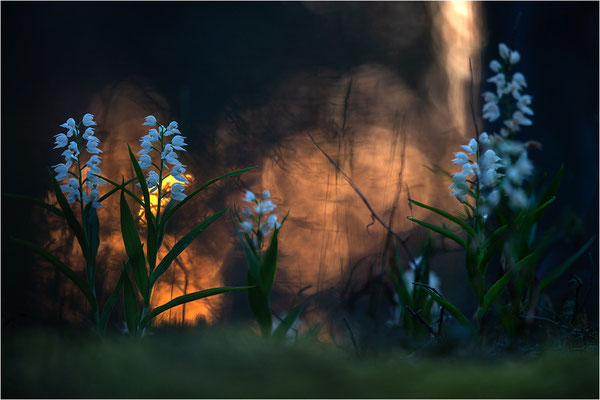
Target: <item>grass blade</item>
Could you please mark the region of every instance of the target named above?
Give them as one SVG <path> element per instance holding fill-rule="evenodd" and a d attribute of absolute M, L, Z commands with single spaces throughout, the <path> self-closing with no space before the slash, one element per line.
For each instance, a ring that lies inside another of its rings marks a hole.
<path fill-rule="evenodd" d="M 162 218 L 159 227 L 159 231 L 162 230 L 162 227 L 175 212 L 188 201 L 203 190 L 214 183 L 224 178 L 240 174 L 248 171 L 258 167 L 255 166 L 230 172 L 216 178 L 209 180 L 198 189 L 193 192 L 180 202 L 174 205 L 172 209 L 165 213 Z"/>
<path fill-rule="evenodd" d="M 126 252 L 132 267 L 134 276 L 137 286 L 146 302 L 149 301 L 148 296 L 148 274 L 144 257 L 143 249 L 134 220 L 124 195 L 124 191 L 121 191 L 120 202 L 121 228 L 123 240 Z"/>
<path fill-rule="evenodd" d="M 164 304 L 153 309 L 141 322 L 141 326 L 144 326 L 154 318 L 161 313 L 179 305 L 189 302 L 215 295 L 235 291 L 250 289 L 253 286 L 240 286 L 238 287 L 226 287 L 212 288 L 180 296 Z"/>
<path fill-rule="evenodd" d="M 466 244 L 464 240 L 454 233 L 448 230 L 438 226 L 419 220 L 415 219 L 411 217 L 406 217 L 410 220 L 414 222 L 430 229 L 452 240 L 453 240 L 464 248 L 466 248 Z"/>
<path fill-rule="evenodd" d="M 424 287 L 432 298 L 448 311 L 449 313 L 462 323 L 467 326 L 472 327 L 470 322 L 455 306 L 448 301 L 438 292 L 433 288 L 427 285 L 421 283 L 413 282 L 413 285 L 416 285 Z"/>
<path fill-rule="evenodd" d="M 32 203 L 49 211 L 62 218 L 66 218 L 65 217 L 64 213 L 58 208 L 41 200 L 29 196 L 6 193 L 5 192 L 4 196 L 17 200 L 24 200 Z"/>
<path fill-rule="evenodd" d="M 79 243 L 85 258 L 88 260 L 89 256 L 89 250 L 85 233 L 81 225 L 75 216 L 70 206 L 59 185 L 51 171 L 49 171 L 52 182 L 53 189 L 60 207 L 69 226 L 76 237 Z"/>
<path fill-rule="evenodd" d="M 542 292 L 567 270 L 591 245 L 596 239 L 596 236 L 594 236 L 578 251 L 570 257 L 564 262 L 559 266 L 553 270 L 542 280 L 538 286 L 537 292 L 540 293 Z"/>
<path fill-rule="evenodd" d="M 77 286 L 87 298 L 93 310 L 97 308 L 96 300 L 87 282 L 78 276 L 76 272 L 71 269 L 56 257 L 45 249 L 31 242 L 14 238 L 10 238 L 15 242 L 30 249 L 51 263 Z"/>
<path fill-rule="evenodd" d="M 144 208 L 147 225 L 147 249 L 146 254 L 150 271 L 152 271 L 156 265 L 157 247 L 157 240 L 155 220 L 151 210 L 150 196 L 146 181 L 142 170 L 137 161 L 135 156 L 128 145 L 129 155 L 135 171 L 144 199 Z"/>
<path fill-rule="evenodd" d="M 132 285 L 127 274 L 124 274 L 124 305 L 125 317 L 127 326 L 130 333 L 135 336 L 137 333 L 139 318 L 139 309 L 136 296 Z"/>
<path fill-rule="evenodd" d="M 150 282 L 150 286 L 152 287 L 158 278 L 168 269 L 171 264 L 178 256 L 182 252 L 186 249 L 189 244 L 203 231 L 224 213 L 228 208 L 228 207 L 218 212 L 205 220 L 200 224 L 194 228 L 186 235 L 182 239 L 178 241 L 161 261 L 154 271 L 151 273 Z"/>
<path fill-rule="evenodd" d="M 299 305 L 292 310 L 281 322 L 275 330 L 273 331 L 272 336 L 274 339 L 279 340 L 283 339 L 287 333 L 299 316 L 302 311 L 306 308 L 307 304 L 305 303 L 300 305 Z"/>
<path fill-rule="evenodd" d="M 478 307 L 477 312 L 477 319 L 480 320 L 483 318 L 500 293 L 506 286 L 509 282 L 513 275 L 511 271 L 508 271 L 491 286 L 484 296 L 481 306 Z"/>
<path fill-rule="evenodd" d="M 131 265 L 128 261 L 124 267 L 119 280 L 113 292 L 105 304 L 103 308 L 102 313 L 100 319 L 100 327 L 101 331 L 105 331 L 107 327 L 110 316 L 118 298 L 122 286 L 126 278 L 128 281 L 127 273 L 131 266 Z"/>
<path fill-rule="evenodd" d="M 412 203 L 422 208 L 430 210 L 457 224 L 463 228 L 467 233 L 474 237 L 476 236 L 474 229 L 461 219 L 448 213 L 444 211 L 428 205 L 419 202 L 413 199 L 407 199 Z"/>
<path fill-rule="evenodd" d="M 261 263 L 260 272 L 261 286 L 267 293 L 271 290 L 275 275 L 276 271 L 277 264 L 278 244 L 278 235 L 279 229 L 275 229 L 272 236 L 270 244 L 264 255 L 264 257 Z"/>

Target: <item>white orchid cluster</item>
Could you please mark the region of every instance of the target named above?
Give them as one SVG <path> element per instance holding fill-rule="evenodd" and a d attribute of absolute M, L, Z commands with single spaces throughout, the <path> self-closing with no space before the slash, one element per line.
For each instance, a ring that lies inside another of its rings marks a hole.
<path fill-rule="evenodd" d="M 496 84 L 496 93 L 486 91 L 482 95 L 486 103 L 483 107 L 483 118 L 493 122 L 499 119 L 501 115 L 504 115 L 503 125 L 498 134 L 492 134 L 493 147 L 502 161 L 504 177 L 499 188 L 508 198 L 510 207 L 515 210 L 526 208 L 529 204 L 529 200 L 522 187 L 525 181 L 533 175 L 533 165 L 529 159 L 525 143 L 513 139 L 514 135 L 520 130 L 520 126 L 532 126 L 532 121 L 526 116 L 533 116 L 534 112 L 530 107 L 533 96 L 520 93 L 527 85 L 522 73 L 512 71 L 514 67 L 520 60 L 520 54 L 515 50 L 511 50 L 503 43 L 499 43 L 499 52 L 502 62 L 493 59 L 490 64 L 490 68 L 495 74 L 488 81 Z"/>
<path fill-rule="evenodd" d="M 490 139 L 486 132 L 482 132 L 477 140 L 471 139 L 468 145 L 460 146 L 467 152 L 456 152 L 452 163 L 462 166 L 462 171 L 453 175 L 453 182 L 450 188 L 452 190 L 451 194 L 457 198 L 460 202 L 468 204 L 466 197 L 474 188 L 479 195 L 479 201 L 480 211 L 485 215 L 488 211 L 490 207 L 494 207 L 500 202 L 500 194 L 496 187 L 502 175 L 497 171 L 503 166 L 500 162 L 501 159 L 491 147 L 493 143 Z M 474 161 L 469 157 L 474 155 Z"/>
<path fill-rule="evenodd" d="M 483 118 L 493 122 L 499 119 L 504 114 L 503 127 L 499 130 L 502 137 L 511 137 L 516 132 L 520 130 L 519 126 L 528 126 L 532 125 L 532 121 L 525 116 L 528 115 L 533 116 L 533 111 L 530 107 L 532 100 L 532 95 L 522 94 L 521 92 L 527 85 L 524 75 L 519 72 L 513 72 L 513 67 L 521 60 L 518 51 L 509 49 L 504 43 L 499 43 L 499 51 L 502 62 L 495 60 L 490 61 L 490 69 L 496 74 L 486 81 L 496 84 L 496 93 L 488 91 L 483 93 L 485 103 L 482 110 L 483 114 Z"/>
<path fill-rule="evenodd" d="M 178 156 L 175 150 L 186 151 L 183 147 L 187 145 L 178 128 L 178 123 L 173 121 L 166 127 L 157 122 L 154 116 L 150 115 L 145 118 L 145 122 L 141 125 L 151 127 L 147 135 L 143 136 L 140 140 L 142 149 L 137 153 L 139 157 L 139 164 L 142 169 L 148 169 L 154 166 L 158 172 L 152 170 L 148 172 L 147 183 L 148 188 L 151 193 L 159 189 L 160 193 L 162 181 L 166 176 L 163 177 L 164 169 L 170 165 L 171 170 L 170 174 L 177 182 L 173 183 L 170 189 L 171 198 L 176 201 L 180 201 L 185 199 L 184 186 L 188 181 L 183 175 L 186 171 L 185 166 L 178 160 Z M 155 164 L 150 154 L 153 150 L 160 155 L 160 164 Z M 166 141 L 168 136 L 173 136 L 168 144 Z M 161 198 L 166 194 L 161 194 Z"/>
<path fill-rule="evenodd" d="M 269 190 L 265 190 L 258 199 L 252 191 L 248 190 L 243 198 L 244 201 L 255 204 L 254 211 L 249 207 L 242 208 L 242 214 L 246 219 L 240 225 L 240 231 L 251 235 L 254 247 L 259 250 L 265 237 L 267 237 L 273 229 L 279 228 L 282 224 L 277 221 L 277 214 L 272 214 L 267 217 L 266 222 L 261 221 L 263 217 L 275 210 L 277 206 L 270 200 L 271 194 Z"/>
<path fill-rule="evenodd" d="M 68 184 L 60 186 L 63 191 L 67 193 L 67 198 L 69 203 L 83 200 L 84 204 L 91 204 L 95 208 L 101 207 L 99 191 L 97 186 L 106 183 L 97 176 L 102 173 L 99 167 L 102 158 L 98 154 L 103 152 L 98 147 L 100 140 L 94 134 L 94 129 L 92 126 L 96 125 L 92 114 L 88 113 L 83 116 L 81 121 L 76 125 L 74 118 L 69 118 L 65 123 L 59 126 L 67 129 L 67 133 L 60 133 L 55 136 L 55 148 L 66 148 L 61 155 L 65 157 L 65 162 L 52 166 L 56 175 L 56 180 L 60 182 L 68 178 Z M 80 152 L 84 150 L 82 140 L 86 140 L 85 149 L 91 156 L 86 163 L 82 165 Z M 87 127 L 82 135 L 80 133 L 80 126 Z M 87 168 L 86 178 L 82 179 L 83 171 Z M 72 165 L 76 165 L 76 172 L 71 171 Z M 88 185 L 89 191 L 84 190 L 83 185 Z"/>

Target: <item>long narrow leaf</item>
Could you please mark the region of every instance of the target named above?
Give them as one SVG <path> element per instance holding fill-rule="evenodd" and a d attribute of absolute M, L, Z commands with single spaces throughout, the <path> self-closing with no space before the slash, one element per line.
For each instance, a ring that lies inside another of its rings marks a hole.
<path fill-rule="evenodd" d="M 200 224 L 194 228 L 186 235 L 182 239 L 178 241 L 161 261 L 154 271 L 151 273 L 150 286 L 152 287 L 158 278 L 168 269 L 171 264 L 187 247 L 196 237 L 217 219 L 228 209 L 225 208 L 205 220 Z"/>
<path fill-rule="evenodd" d="M 24 200 L 32 203 L 49 211 L 62 218 L 66 218 L 65 217 L 64 213 L 58 208 L 41 200 L 29 196 L 6 193 L 5 192 L 4 196 L 17 200 Z"/>
<path fill-rule="evenodd" d="M 50 175 L 54 192 L 61 209 L 69 226 L 75 235 L 80 245 L 83 254 L 87 261 L 89 255 L 89 251 L 85 233 L 81 225 L 75 216 L 69 204 L 52 172 L 50 172 Z"/>
<path fill-rule="evenodd" d="M 430 210 L 457 224 L 463 228 L 467 233 L 474 237 L 476 236 L 476 234 L 472 227 L 468 225 L 465 221 L 444 211 L 428 205 L 419 202 L 413 199 L 408 198 L 410 202 L 422 208 Z"/>
<path fill-rule="evenodd" d="M 414 282 L 413 285 L 421 286 L 426 289 L 429 295 L 437 302 L 442 306 L 453 316 L 462 323 L 467 326 L 472 327 L 472 326 L 468 319 L 452 304 L 447 300 L 437 293 L 437 291 L 427 285 Z"/>
<path fill-rule="evenodd" d="M 229 172 L 216 178 L 209 180 L 198 189 L 191 193 L 184 199 L 176 204 L 170 211 L 164 214 L 160 222 L 159 231 L 163 228 L 162 227 L 175 212 L 188 201 L 209 186 L 218 181 L 225 178 L 243 173 L 258 167 L 257 166 Z"/>
<path fill-rule="evenodd" d="M 274 339 L 279 340 L 283 339 L 283 338 L 292 326 L 299 316 L 302 311 L 304 310 L 307 305 L 306 303 L 299 305 L 292 310 L 281 322 L 275 330 L 273 331 L 272 336 Z"/>
<path fill-rule="evenodd" d="M 132 192 L 125 187 L 127 183 L 126 184 L 123 180 L 122 184 L 118 184 L 109 179 L 105 177 L 100 175 L 95 175 L 99 178 L 113 185 L 115 190 L 121 190 L 125 192 L 127 194 L 135 201 L 143 207 L 144 207 L 144 202 L 140 199 Z M 132 183 L 132 179 L 127 182 Z"/>
<path fill-rule="evenodd" d="M 116 185 L 118 186 L 115 186 L 105 194 L 101 196 L 98 202 L 102 202 L 113 194 L 121 189 L 121 185 Z M 137 177 L 134 177 L 123 183 L 123 187 L 124 187 L 133 182 L 137 180 Z M 104 178 L 102 179 L 106 180 L 108 179 Z M 103 177 L 98 176 L 101 178 Z M 112 184 L 115 185 L 115 183 Z"/>
<path fill-rule="evenodd" d="M 226 287 L 212 288 L 180 296 L 164 304 L 153 309 L 141 322 L 141 326 L 144 326 L 159 314 L 176 306 L 189 302 L 215 295 L 234 291 L 245 290 L 253 287 L 251 286 L 240 286 L 238 287 Z"/>
<path fill-rule="evenodd" d="M 596 236 L 594 236 L 578 251 L 570 257 L 564 262 L 559 266 L 553 270 L 543 279 L 541 281 L 537 288 L 538 293 L 541 293 L 568 269 L 591 245 L 596 239 Z"/>
<path fill-rule="evenodd" d="M 84 213 L 86 221 L 86 234 L 88 241 L 90 254 L 86 266 L 86 271 L 88 275 L 88 281 L 91 285 L 91 289 L 95 292 L 94 281 L 95 283 L 95 277 L 96 259 L 100 242 L 99 229 L 99 221 L 96 209 L 89 203 L 85 208 Z"/>
<path fill-rule="evenodd" d="M 144 300 L 148 301 L 148 274 L 144 257 L 143 249 L 134 220 L 122 190 L 120 200 L 121 228 L 123 241 L 128 258 L 131 263 L 135 280 Z"/>
<path fill-rule="evenodd" d="M 144 199 L 144 208 L 147 227 L 147 249 L 146 254 L 150 271 L 152 271 L 156 265 L 157 247 L 157 240 L 155 219 L 151 209 L 150 195 L 144 175 L 144 174 L 135 156 L 128 145 L 129 155 L 141 188 Z"/>
<path fill-rule="evenodd" d="M 466 244 L 464 240 L 454 233 L 448 230 L 438 226 L 419 220 L 410 217 L 406 217 L 410 220 L 421 225 L 430 229 L 454 241 L 464 248 L 466 248 Z"/>
<path fill-rule="evenodd" d="M 165 234 L 168 221 L 164 221 L 166 222 L 163 224 L 158 224 L 161 230 L 160 230 L 158 239 L 157 244 L 157 249 L 160 249 Z M 169 202 L 166 206 L 164 210 L 163 215 L 169 212 L 169 211 L 177 202 L 178 201 L 172 199 Z"/>
<path fill-rule="evenodd" d="M 500 251 L 504 243 L 502 235 L 508 228 L 508 224 L 505 224 L 492 233 L 488 237 L 482 245 L 482 249 L 479 254 L 477 264 L 479 269 L 482 273 L 484 277 L 485 275 L 488 264 L 490 260 L 494 255 Z"/>
<path fill-rule="evenodd" d="M 76 272 L 71 269 L 56 257 L 45 249 L 31 242 L 14 238 L 10 239 L 21 245 L 30 249 L 44 258 L 52 264 L 78 287 L 86 297 L 90 304 L 93 310 L 95 310 L 97 306 L 96 300 L 87 282 L 79 277 Z"/>
<path fill-rule="evenodd" d="M 494 283 L 486 293 L 483 298 L 482 304 L 478 307 L 477 312 L 477 317 L 479 321 L 482 317 L 483 318 L 502 290 L 506 287 L 513 275 L 510 270 Z"/>
<path fill-rule="evenodd" d="M 138 325 L 140 314 L 136 296 L 132 285 L 128 277 L 125 273 L 124 278 L 124 306 L 126 323 L 129 331 L 131 334 L 136 335 L 137 333 Z"/>
<path fill-rule="evenodd" d="M 125 265 L 120 277 L 115 288 L 113 292 L 105 304 L 103 308 L 102 313 L 100 319 L 100 328 L 103 332 L 106 330 L 110 316 L 118 298 L 121 289 L 126 278 L 128 281 L 127 273 L 131 266 L 131 265 L 128 261 Z"/>
<path fill-rule="evenodd" d="M 544 204 L 554 196 L 555 196 L 558 190 L 558 188 L 561 182 L 564 170 L 564 165 L 561 165 L 561 166 L 557 174 L 544 194 L 541 198 L 540 201 L 541 204 Z"/>
<path fill-rule="evenodd" d="M 275 229 L 272 236 L 270 244 L 268 248 L 265 253 L 261 263 L 260 273 L 261 279 L 261 286 L 265 289 L 267 293 L 271 290 L 275 275 L 276 271 L 277 264 L 278 244 L 278 235 L 279 229 Z"/>

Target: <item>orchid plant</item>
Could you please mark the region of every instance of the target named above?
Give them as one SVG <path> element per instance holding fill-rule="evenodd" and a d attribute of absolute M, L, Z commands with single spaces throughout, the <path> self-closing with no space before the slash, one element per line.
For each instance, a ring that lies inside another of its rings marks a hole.
<path fill-rule="evenodd" d="M 467 278 L 478 304 L 475 318 L 481 337 L 484 332 L 484 319 L 492 306 L 497 306 L 504 328 L 514 337 L 515 328 L 527 313 L 533 314 L 540 294 L 575 262 L 593 243 L 595 236 L 571 257 L 538 281 L 536 274 L 537 266 L 549 239 L 547 235 L 534 244 L 536 223 L 554 199 L 563 169 L 540 197 L 535 195 L 533 187 L 524 187 L 533 174 L 533 165 L 527 156 L 527 149 L 538 142 L 521 143 L 513 138 L 522 126 L 531 126 L 533 121 L 526 117 L 534 114 L 531 108 L 532 96 L 520 92 L 527 86 L 523 73 L 513 71 L 520 58 L 520 54 L 502 43 L 498 46 L 502 62 L 493 59 L 489 68 L 496 74 L 487 81 L 496 84 L 496 92 L 484 92 L 483 119 L 493 122 L 504 116 L 500 133 L 489 135 L 485 132 L 462 147 L 463 151 L 456 153 L 452 163 L 461 166 L 461 171 L 452 175 L 451 194 L 464 206 L 465 216 L 454 215 L 410 198 L 412 204 L 434 212 L 461 228 L 464 234 L 460 235 L 449 229 L 410 217 L 409 219 L 452 240 L 465 249 Z M 470 320 L 431 286 L 427 286 L 430 296 L 463 324 L 473 327 Z M 487 285 L 488 267 L 494 256 L 501 256 L 500 278 L 491 285 Z M 513 294 L 508 299 L 500 296 L 508 286 Z"/>
<path fill-rule="evenodd" d="M 89 302 L 96 331 L 101 334 L 106 330 L 110 315 L 123 287 L 126 323 L 129 332 L 134 335 L 143 334 L 147 325 L 159 314 L 181 304 L 221 293 L 246 289 L 252 286 L 212 288 L 180 296 L 162 305 L 150 309 L 152 290 L 157 280 L 167 271 L 171 264 L 201 232 L 226 212 L 226 208 L 209 217 L 179 240 L 161 261 L 157 257 L 169 220 L 180 207 L 206 188 L 221 179 L 243 173 L 255 167 L 230 172 L 209 181 L 187 196 L 183 193 L 188 180 L 184 177 L 185 167 L 178 159 L 176 150 L 185 151 L 185 138 L 179 133 L 177 122 L 172 122 L 166 127 L 158 123 L 154 116 L 147 116 L 143 125 L 152 128 L 141 140 L 142 149 L 138 152 L 139 162 L 129 148 L 129 155 L 137 176 L 119 184 L 101 175 L 100 140 L 95 136 L 93 115 L 87 113 L 78 124 L 72 117 L 60 126 L 68 131 L 55 135 L 55 149 L 66 148 L 62 153 L 65 162 L 53 165 L 55 176 L 51 175 L 53 190 L 60 208 L 28 196 L 8 195 L 14 198 L 29 200 L 64 219 L 77 238 L 85 260 L 84 277 L 45 249 L 26 240 L 12 239 L 30 249 L 50 262 L 79 288 Z M 103 307 L 99 308 L 95 283 L 97 254 L 100 242 L 100 227 L 97 211 L 103 201 L 117 191 L 121 192 L 120 201 L 121 229 L 126 252 L 128 257 L 116 287 Z M 133 216 L 124 195 L 129 196 L 144 208 L 147 230 L 145 255 Z M 142 200 L 126 187 L 136 181 L 142 192 Z M 99 186 L 107 182 L 114 187 L 100 197 Z M 72 203 L 79 203 L 80 221 L 75 215 L 71 207 Z M 154 211 L 149 194 L 157 191 L 157 203 Z M 170 175 L 175 181 L 167 191 L 164 182 Z M 86 161 L 81 155 L 84 150 L 91 155 Z M 161 210 L 162 199 L 169 199 L 168 204 Z M 129 277 L 130 269 L 133 274 L 135 289 Z M 146 178 L 142 169 L 150 169 Z M 138 301 L 138 296 L 143 301 L 141 306 Z M 66 184 L 58 184 L 66 179 Z"/>
<path fill-rule="evenodd" d="M 281 320 L 279 324 L 273 322 L 270 295 L 276 272 L 278 257 L 278 235 L 282 225 L 287 218 L 287 214 L 280 223 L 277 219 L 277 215 L 272 213 L 277 206 L 271 199 L 271 192 L 267 189 L 258 198 L 253 192 L 248 190 L 243 198 L 244 201 L 254 205 L 253 209 L 247 206 L 243 207 L 240 215 L 236 206 L 234 212 L 238 222 L 236 229 L 248 264 L 248 285 L 252 286 L 248 291 L 248 298 L 249 306 L 259 326 L 261 332 L 264 337 L 284 338 L 304 308 L 305 304 L 297 306 Z M 268 236 L 271 235 L 268 246 L 264 249 Z"/>

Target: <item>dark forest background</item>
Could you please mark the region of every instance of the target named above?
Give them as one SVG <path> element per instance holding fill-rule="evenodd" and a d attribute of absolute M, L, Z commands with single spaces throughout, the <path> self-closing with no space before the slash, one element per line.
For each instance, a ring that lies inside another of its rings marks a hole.
<path fill-rule="evenodd" d="M 422 29 L 401 54 L 387 51 L 385 40 L 378 45 L 360 33 L 366 29 L 365 12 L 385 12 L 384 3 L 355 4 L 335 3 L 326 18 L 297 2 L 252 3 L 128 2 L 92 3 L 2 2 L 2 18 L 2 152 L 1 191 L 42 198 L 50 187 L 46 168 L 56 162 L 52 138 L 67 115 L 85 114 L 90 93 L 97 93 L 110 82 L 126 79 L 149 81 L 171 106 L 172 118 L 180 122 L 191 149 L 210 148 L 222 112 L 233 104 L 250 108 L 265 103 L 270 89 L 297 70 L 328 68 L 341 73 L 371 61 L 397 69 L 416 92 L 425 91 L 425 82 L 419 80 L 419 71 L 431 61 L 429 29 Z M 535 123 L 527 134 L 543 143 L 543 151 L 530 154 L 537 168 L 553 175 L 564 162 L 565 174 L 558 199 L 545 223 L 561 227 L 564 242 L 577 243 L 598 233 L 598 2 L 543 3 L 489 2 L 481 4 L 485 41 L 482 56 L 484 68 L 497 54 L 497 43 L 502 41 L 519 50 L 523 58 L 521 67 L 534 97 Z M 2 328 L 46 320 L 33 312 L 36 302 L 53 300 L 54 292 L 38 293 L 33 290 L 34 257 L 10 242 L 9 237 L 30 238 L 33 232 L 45 229 L 31 222 L 31 205 L 2 198 Z M 584 279 L 589 296 L 585 306 L 598 321 L 598 248 L 595 244 L 591 269 L 587 262 L 578 273 Z M 425 3 L 406 3 L 407 19 L 416 15 L 425 27 L 429 22 Z M 564 258 L 571 247 L 555 249 L 557 257 Z M 277 136 L 264 139 L 277 147 Z"/>

